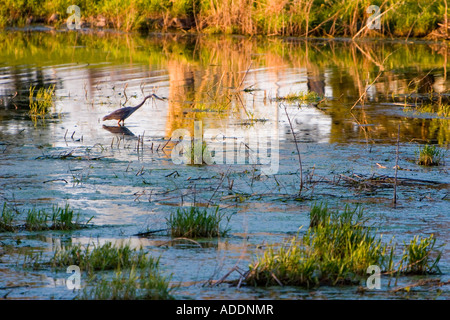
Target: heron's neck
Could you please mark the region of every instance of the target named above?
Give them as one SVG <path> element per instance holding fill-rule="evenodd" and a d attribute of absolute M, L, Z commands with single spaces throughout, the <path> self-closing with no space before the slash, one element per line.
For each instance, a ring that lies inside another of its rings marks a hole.
<path fill-rule="evenodd" d="M 146 101 L 148 99 L 152 97 L 154 95 L 150 95 L 146 97 L 145 97 L 143 101 L 138 105 L 137 104 L 136 109 L 141 107 Z"/>

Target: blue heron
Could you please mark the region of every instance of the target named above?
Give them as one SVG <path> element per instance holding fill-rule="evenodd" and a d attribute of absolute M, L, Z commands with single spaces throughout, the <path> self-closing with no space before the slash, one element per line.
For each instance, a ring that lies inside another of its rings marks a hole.
<path fill-rule="evenodd" d="M 165 100 L 165 98 L 161 98 L 155 95 L 156 94 L 152 94 L 150 95 L 145 97 L 143 101 L 138 105 L 134 107 L 124 107 L 114 111 L 104 117 L 103 116 L 103 121 L 108 120 L 118 120 L 118 125 L 121 126 L 120 123 L 122 120 L 122 125 L 124 125 L 124 120 L 126 119 L 144 104 L 146 100 L 153 97 L 158 99 L 161 100 Z"/>

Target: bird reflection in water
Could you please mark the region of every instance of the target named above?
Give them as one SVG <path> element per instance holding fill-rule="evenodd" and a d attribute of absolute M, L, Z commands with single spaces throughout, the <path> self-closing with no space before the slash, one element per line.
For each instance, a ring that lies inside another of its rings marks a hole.
<path fill-rule="evenodd" d="M 126 127 L 124 126 L 109 126 L 103 125 L 102 128 L 114 134 L 121 135 L 119 136 L 127 135 L 125 136 L 135 137 L 135 134 Z"/>

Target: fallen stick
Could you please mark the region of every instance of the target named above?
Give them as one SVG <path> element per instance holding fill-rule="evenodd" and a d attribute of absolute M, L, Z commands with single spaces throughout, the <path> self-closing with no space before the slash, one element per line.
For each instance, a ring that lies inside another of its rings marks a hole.
<path fill-rule="evenodd" d="M 224 282 L 226 279 L 232 272 L 237 271 L 237 266 L 234 266 L 230 271 L 226 273 L 223 277 L 214 283 L 213 286 L 216 286 Z"/>
<path fill-rule="evenodd" d="M 138 233 L 133 236 L 143 237 L 156 233 L 164 231 L 165 231 L 169 230 L 166 228 L 164 229 L 154 230 Z"/>
<path fill-rule="evenodd" d="M 186 241 L 191 242 L 197 245 L 201 248 L 201 247 L 200 243 L 197 242 L 191 239 L 182 237 L 178 237 L 180 238 L 175 238 L 171 240 L 165 242 L 159 245 L 158 246 L 158 247 L 163 246 L 170 243 L 175 241 L 182 240 Z"/>
<path fill-rule="evenodd" d="M 42 182 L 45 183 L 59 181 L 64 181 L 65 183 L 69 183 L 64 179 L 51 179 L 53 180 L 49 180 Z"/>

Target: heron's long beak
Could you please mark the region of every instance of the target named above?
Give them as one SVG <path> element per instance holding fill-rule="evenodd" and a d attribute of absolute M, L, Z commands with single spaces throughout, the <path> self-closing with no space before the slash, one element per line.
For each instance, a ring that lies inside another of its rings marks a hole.
<path fill-rule="evenodd" d="M 153 94 L 153 97 L 158 99 L 161 100 L 167 100 L 167 98 L 163 97 L 162 98 L 157 96 L 158 95 Z"/>

